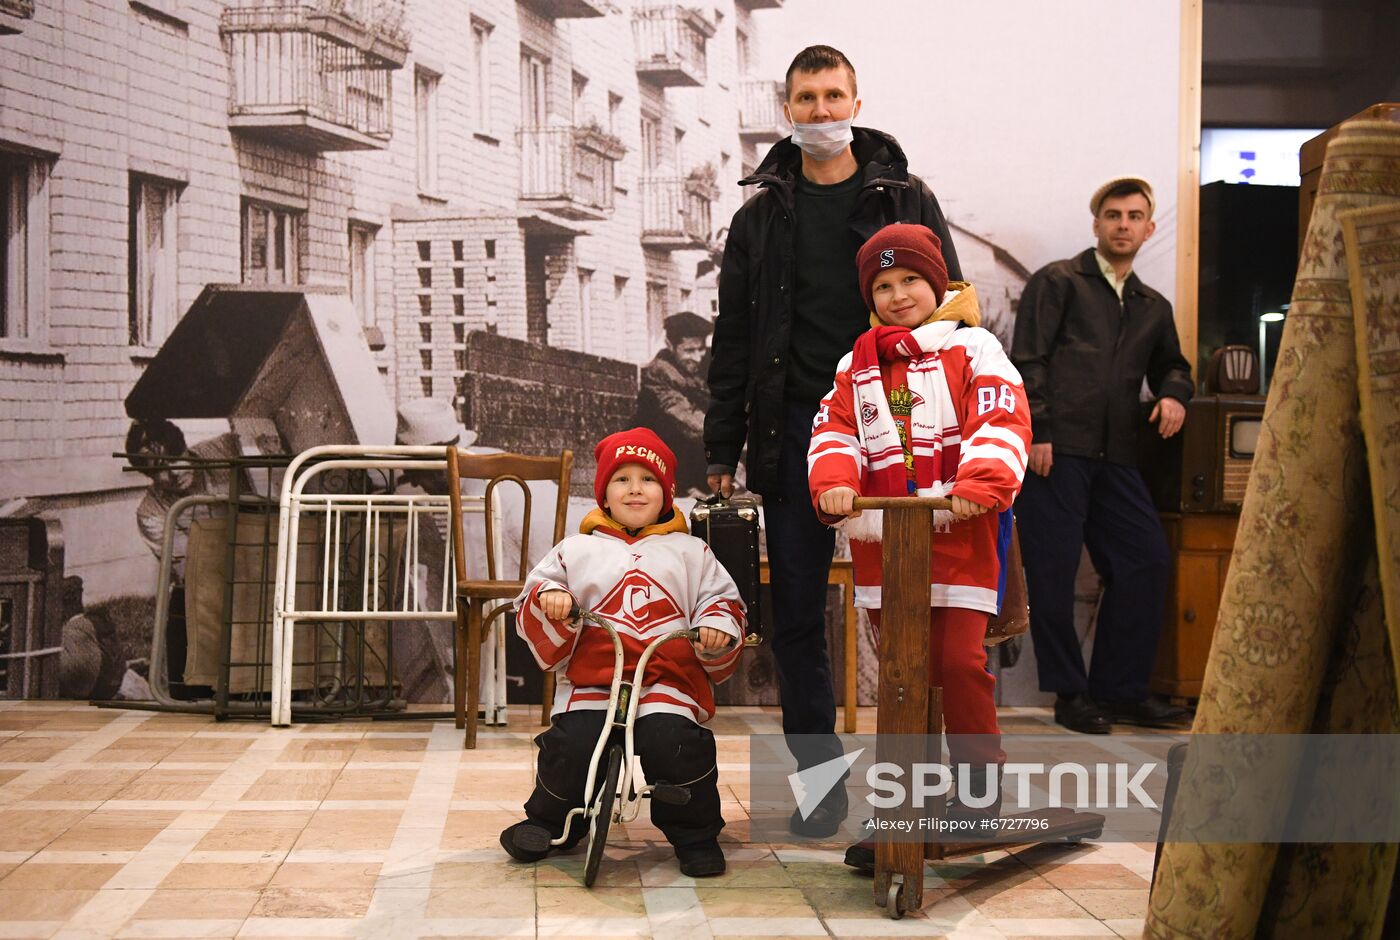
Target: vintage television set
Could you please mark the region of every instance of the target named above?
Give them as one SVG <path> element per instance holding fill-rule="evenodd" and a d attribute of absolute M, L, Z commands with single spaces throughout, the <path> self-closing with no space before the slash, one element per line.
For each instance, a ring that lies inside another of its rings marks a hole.
<path fill-rule="evenodd" d="M 1241 508 L 1262 425 L 1264 398 L 1260 396 L 1221 395 L 1200 396 L 1188 404 L 1186 422 L 1182 432 L 1182 448 L 1179 491 L 1179 510 L 1183 512 L 1238 512 Z"/>
<path fill-rule="evenodd" d="M 1166 441 L 1150 431 L 1139 435 L 1139 465 L 1158 509 L 1165 513 L 1239 513 L 1260 434 L 1265 397 L 1257 394 L 1260 384 L 1258 356 L 1251 347 L 1229 344 L 1215 351 L 1206 366 L 1204 379 L 1208 394 L 1196 396 L 1188 404 L 1183 432 Z"/>

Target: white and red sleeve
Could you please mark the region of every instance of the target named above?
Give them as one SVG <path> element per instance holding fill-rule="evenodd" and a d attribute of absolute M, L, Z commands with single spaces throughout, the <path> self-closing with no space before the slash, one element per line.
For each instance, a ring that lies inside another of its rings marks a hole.
<path fill-rule="evenodd" d="M 548 590 L 568 590 L 566 583 L 566 568 L 561 551 L 562 544 L 553 548 L 528 574 L 523 592 L 515 601 L 516 625 L 517 632 L 526 642 L 539 666 L 546 671 L 560 670 L 566 666 L 577 636 L 577 625 L 548 618 L 540 604 L 539 595 Z"/>
<path fill-rule="evenodd" d="M 721 631 L 735 639 L 735 646 L 722 656 L 713 659 L 698 657 L 709 679 L 716 684 L 723 682 L 735 671 L 742 651 L 746 617 L 745 606 L 735 583 L 707 546 L 701 545 L 701 571 L 695 606 L 690 618 L 692 625 L 697 628 L 709 627 Z"/>
<path fill-rule="evenodd" d="M 951 493 L 1000 511 L 1010 507 L 1020 489 L 1026 466 L 1031 435 L 1030 412 L 1021 376 L 1009 359 L 995 336 L 986 330 L 973 328 L 959 331 L 955 334 L 959 341 L 949 352 L 961 346 L 966 358 L 964 379 L 961 390 L 949 389 L 956 397 L 960 392 L 962 416 L 959 465 Z"/>
<path fill-rule="evenodd" d="M 808 455 L 809 490 L 815 508 L 822 493 L 834 488 L 844 486 L 860 491 L 862 456 L 850 371 L 850 353 L 838 365 L 833 387 L 822 400 L 814 419 Z M 826 516 L 817 508 L 818 517 L 827 525 L 839 521 L 839 517 Z"/>

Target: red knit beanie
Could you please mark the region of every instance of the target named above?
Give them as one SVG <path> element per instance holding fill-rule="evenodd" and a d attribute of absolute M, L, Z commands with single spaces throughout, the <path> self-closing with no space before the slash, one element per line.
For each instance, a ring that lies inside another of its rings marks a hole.
<path fill-rule="evenodd" d="M 933 288 L 937 302 L 941 304 L 946 291 L 949 279 L 946 263 L 942 255 L 940 238 L 927 227 L 919 224 L 895 223 L 881 228 L 859 249 L 856 260 L 861 293 L 870 311 L 875 312 L 872 290 L 873 283 L 880 270 L 893 267 L 903 267 L 915 271 L 929 281 Z"/>
<path fill-rule="evenodd" d="M 662 515 L 671 507 L 675 489 L 675 458 L 671 449 L 649 428 L 636 427 L 631 429 L 615 433 L 602 439 L 594 449 L 597 466 L 595 476 L 595 498 L 600 507 L 604 507 L 606 488 L 617 468 L 628 463 L 638 463 L 651 469 L 661 483 L 663 491 Z"/>

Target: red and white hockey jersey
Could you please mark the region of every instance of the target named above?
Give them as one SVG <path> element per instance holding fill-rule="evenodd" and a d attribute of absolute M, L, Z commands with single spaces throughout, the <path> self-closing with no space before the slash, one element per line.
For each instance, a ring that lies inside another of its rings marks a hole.
<path fill-rule="evenodd" d="M 958 495 L 995 510 L 961 522 L 952 522 L 950 513 L 935 513 L 930 606 L 961 607 L 996 614 L 1000 571 L 997 546 L 998 512 L 1010 508 L 1023 479 L 1031 437 L 1030 416 L 1021 377 L 992 333 L 977 326 L 961 327 L 958 306 L 969 306 L 968 319 L 976 323 L 975 293 L 969 287 L 944 301 L 954 316 L 917 327 L 908 334 L 913 355 L 880 360 L 878 368 L 854 369 L 852 353 L 840 361 L 833 388 L 824 398 L 816 416 L 808 458 L 810 491 L 815 505 L 821 493 L 842 485 L 868 496 L 871 467 L 884 468 L 905 460 L 908 480 L 914 481 L 914 461 L 929 470 L 931 479 L 918 481 L 917 495 Z M 850 537 L 856 584 L 854 605 L 865 608 L 881 607 L 881 513 L 868 511 L 843 521 L 817 510 L 824 522 L 840 526 Z M 899 422 L 898 437 L 889 432 Z"/>
<path fill-rule="evenodd" d="M 689 534 L 684 517 L 677 511 L 668 522 L 652 525 L 631 536 L 599 508 L 584 518 L 580 534 L 564 539 L 528 575 L 523 593 L 515 600 L 518 633 L 526 640 L 541 668 L 558 673 L 552 713 L 607 707 L 616 653 L 606 629 L 585 623 L 580 625 L 548 619 L 539 604 L 541 592 L 566 589 L 580 606 L 611 621 L 624 645 L 626 678 L 630 679 L 645 646 L 661 634 L 693 626 L 714 628 L 741 640 L 745 632 L 745 609 L 736 585 L 703 541 Z M 673 712 L 703 724 L 715 711 L 711 682 L 721 683 L 736 670 L 742 643 L 716 660 L 701 660 L 688 640 L 676 639 L 661 645 L 649 661 L 640 692 L 638 715 Z"/>

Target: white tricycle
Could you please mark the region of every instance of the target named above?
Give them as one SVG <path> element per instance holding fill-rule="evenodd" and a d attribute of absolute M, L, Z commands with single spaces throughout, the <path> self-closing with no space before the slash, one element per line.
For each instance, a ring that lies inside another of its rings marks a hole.
<path fill-rule="evenodd" d="M 609 719 L 604 723 L 592 755 L 586 780 L 583 805 L 570 810 L 565 819 L 562 835 L 545 842 L 546 830 L 534 829 L 521 833 L 521 848 L 542 852 L 568 843 L 572 826 L 585 820 L 588 827 L 588 840 L 583 885 L 591 887 L 596 878 L 611 824 L 632 822 L 639 815 L 643 800 L 648 798 L 674 805 L 685 805 L 691 797 L 688 787 L 666 784 L 653 784 L 637 789 L 633 783 L 634 751 L 633 731 L 645 669 L 655 650 L 675 638 L 699 643 L 699 628 L 675 629 L 654 639 L 644 649 L 630 678 L 624 679 L 624 648 L 614 626 L 605 618 L 575 606 L 570 612 L 570 618 L 607 630 L 614 644 L 615 660 L 607 712 Z M 703 658 L 718 658 L 734 648 L 732 644 L 712 653 L 696 652 Z M 609 743 L 616 729 L 623 730 L 623 743 Z M 606 756 L 606 770 L 599 786 L 599 767 Z"/>

